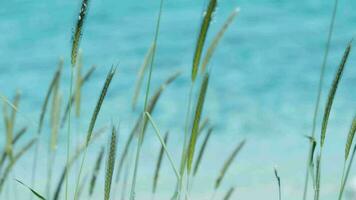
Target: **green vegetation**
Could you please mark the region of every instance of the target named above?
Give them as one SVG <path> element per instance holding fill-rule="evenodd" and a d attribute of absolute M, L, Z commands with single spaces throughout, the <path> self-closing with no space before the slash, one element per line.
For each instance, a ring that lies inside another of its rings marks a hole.
<path fill-rule="evenodd" d="M 172 154 L 168 144 L 169 130 L 163 137 L 154 117 L 154 110 L 161 96 L 168 86 L 180 77 L 181 72 L 174 72 L 151 94 L 151 82 L 154 72 L 156 51 L 164 2 L 161 0 L 152 45 L 149 49 L 138 74 L 131 105 L 133 110 L 138 109 L 137 105 L 140 99 L 141 89 L 145 87 L 143 106 L 128 136 L 127 140 L 119 143 L 118 139 L 121 133 L 117 124 L 112 124 L 111 129 L 106 127 L 96 129 L 97 120 L 105 99 L 116 74 L 116 67 L 112 67 L 108 72 L 96 104 L 93 109 L 86 135 L 81 144 L 76 144 L 76 151 L 71 153 L 70 148 L 72 106 L 75 106 L 75 115 L 79 121 L 87 116 L 80 115 L 84 84 L 89 81 L 96 68 L 94 65 L 82 76 L 82 71 L 84 67 L 79 47 L 88 7 L 88 0 L 83 0 L 73 35 L 71 54 L 70 84 L 68 100 L 64 105 L 62 92 L 64 60 L 61 59 L 45 94 L 38 122 L 32 123 L 27 127 L 16 127 L 16 116 L 24 115 L 19 110 L 21 95 L 17 91 L 12 101 L 1 95 L 3 106 L 3 117 L 6 141 L 0 159 L 0 196 L 5 185 L 11 186 L 9 176 L 21 157 L 30 156 L 30 149 L 34 147 L 31 178 L 31 185 L 27 185 L 18 179 L 14 180 L 39 199 L 80 199 L 83 190 L 88 187 L 88 197 L 93 197 L 97 187 L 100 173 L 103 169 L 102 164 L 106 156 L 106 163 L 105 173 L 102 177 L 106 181 L 101 192 L 105 200 L 114 199 L 120 182 L 121 173 L 125 175 L 124 186 L 130 185 L 129 199 L 134 200 L 136 196 L 136 187 L 139 170 L 142 148 L 149 123 L 155 136 L 160 145 L 152 183 L 152 198 L 159 192 L 158 185 L 164 158 L 168 159 L 173 175 L 176 179 L 176 187 L 172 196 L 173 200 L 189 199 L 192 188 L 191 178 L 195 178 L 200 168 L 207 167 L 202 161 L 216 130 L 211 125 L 208 117 L 204 118 L 204 105 L 209 103 L 208 93 L 209 79 L 214 75 L 208 68 L 209 63 L 213 56 L 215 50 L 240 10 L 235 8 L 205 50 L 208 31 L 217 5 L 217 0 L 210 0 L 201 23 L 193 57 L 188 103 L 185 121 L 182 146 L 182 152 L 179 165 L 174 161 L 179 158 Z M 322 65 L 315 108 L 311 135 L 307 136 L 310 142 L 309 154 L 306 158 L 307 165 L 303 199 L 307 199 L 309 176 L 313 177 L 314 200 L 319 200 L 321 187 L 323 149 L 327 138 L 327 130 L 335 97 L 352 48 L 352 39 L 348 44 L 335 75 L 326 100 L 319 141 L 315 139 L 317 119 L 321 100 L 326 65 L 335 19 L 337 4 L 336 0 L 331 22 L 324 58 Z M 221 156 L 227 159 L 220 161 L 221 167 L 213 184 L 212 199 L 214 199 L 224 180 L 229 178 L 226 174 L 233 166 L 235 160 L 246 144 L 246 139 L 236 141 L 235 147 L 227 143 L 226 148 L 232 150 L 230 154 Z M 356 146 L 354 139 L 356 128 L 356 114 L 352 121 L 346 142 L 343 168 L 338 199 L 342 199 L 356 151 Z M 58 141 L 63 127 L 67 122 L 66 161 L 60 175 L 54 173 Z M 39 147 L 44 144 L 48 144 L 47 176 L 45 189 L 37 188 L 36 179 L 37 163 L 44 152 Z M 98 138 L 105 134 L 110 139 L 108 143 L 103 145 L 99 150 L 94 163 L 86 163 L 87 152 L 94 142 L 99 142 Z M 86 164 L 92 169 L 89 184 L 81 176 Z M 45 130 L 48 118 L 50 137 L 48 142 L 42 143 L 41 133 Z M 232 186 L 219 199 L 233 199 L 234 192 L 238 186 Z M 282 200 L 281 178 L 275 168 L 274 173 L 278 186 L 278 198 Z M 23 137 L 29 130 L 35 129 L 35 137 L 31 138 Z M 74 177 L 76 182 L 72 184 L 74 191 L 73 197 L 69 192 L 69 183 Z M 54 180 L 58 180 L 54 192 L 51 187 Z M 120 191 L 124 200 L 127 195 L 125 189 Z M 74 164 L 79 164 L 78 171 L 72 170 Z M 195 85 L 201 83 L 198 91 L 194 90 Z M 65 183 L 65 194 L 61 191 Z M 144 78 L 148 80 L 144 86 Z M 206 56 L 201 58 L 204 51 Z M 44 195 L 38 191 L 45 191 Z M 198 73 L 199 67 L 202 73 Z M 122 169 L 126 166 L 127 170 Z"/>

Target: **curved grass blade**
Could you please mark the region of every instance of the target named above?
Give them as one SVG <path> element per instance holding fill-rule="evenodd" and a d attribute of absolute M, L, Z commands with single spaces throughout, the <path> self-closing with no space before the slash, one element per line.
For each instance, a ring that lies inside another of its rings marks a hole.
<path fill-rule="evenodd" d="M 16 179 L 15 178 L 16 181 L 25 187 L 29 190 L 31 191 L 31 193 L 35 195 L 38 199 L 45 200 L 45 198 L 33 189 L 22 182 L 20 180 Z"/>
<path fill-rule="evenodd" d="M 75 101 L 75 114 L 78 119 L 80 116 L 81 98 L 81 92 L 82 74 L 82 66 L 83 68 L 82 54 L 80 50 L 79 55 L 78 62 L 76 70 L 77 72 L 76 71 L 75 89 L 74 97 Z"/>
<path fill-rule="evenodd" d="M 110 193 L 111 189 L 112 179 L 115 163 L 116 153 L 117 135 L 115 127 L 113 127 L 112 130 L 111 138 L 110 143 L 110 147 L 108 152 L 109 154 L 107 158 L 107 164 L 105 178 L 104 199 L 105 200 L 109 200 L 110 198 Z"/>
<path fill-rule="evenodd" d="M 159 175 L 160 170 L 162 162 L 163 154 L 164 152 L 164 148 L 162 144 L 161 147 L 157 161 L 156 167 L 154 175 L 152 191 L 153 195 L 156 192 L 157 186 Z M 169 133 L 168 131 L 165 135 L 164 139 L 164 143 L 167 144 Z"/>
<path fill-rule="evenodd" d="M 188 174 L 190 174 L 192 163 L 194 155 L 195 149 L 198 133 L 200 122 L 200 120 L 202 112 L 206 94 L 209 80 L 209 76 L 210 75 L 206 74 L 202 83 L 202 85 L 200 89 L 199 99 L 198 100 L 195 112 L 195 115 L 193 123 L 193 127 L 191 132 L 191 136 L 188 148 L 187 161 L 187 166 Z"/>
<path fill-rule="evenodd" d="M 235 8 L 228 18 L 224 23 L 222 27 L 215 37 L 214 38 L 207 50 L 205 54 L 204 58 L 202 62 L 201 68 L 201 72 L 204 74 L 210 60 L 215 50 L 223 36 L 226 31 L 230 25 L 233 21 L 235 17 L 240 11 L 240 9 L 239 8 Z"/>
<path fill-rule="evenodd" d="M 145 71 L 146 71 L 149 65 L 153 55 L 153 51 L 155 48 L 155 43 L 153 43 L 149 49 L 146 55 L 143 63 L 139 71 L 138 76 L 138 80 L 137 78 L 134 94 L 132 101 L 132 109 L 135 110 L 137 102 L 137 101 L 140 91 L 143 79 Z"/>
<path fill-rule="evenodd" d="M 209 4 L 205 13 L 204 14 L 204 18 L 201 25 L 199 35 L 197 41 L 194 55 L 193 59 L 192 72 L 191 76 L 192 82 L 194 82 L 196 78 L 198 70 L 202 52 L 204 47 L 204 45 L 209 27 L 211 22 L 213 13 L 217 5 L 217 0 L 210 0 Z"/>
<path fill-rule="evenodd" d="M 340 80 L 342 76 L 344 69 L 346 63 L 350 52 L 351 50 L 352 40 L 351 40 L 347 47 L 345 51 L 342 59 L 336 74 L 333 81 L 332 85 L 329 92 L 327 103 L 325 107 L 323 120 L 322 123 L 321 135 L 320 144 L 321 148 L 323 147 L 325 139 L 328 122 L 331 109 L 338 86 Z"/>
<path fill-rule="evenodd" d="M 72 67 L 75 67 L 77 60 L 79 45 L 81 39 L 83 26 L 85 20 L 88 7 L 88 4 L 89 0 L 83 0 L 81 6 L 81 8 L 79 14 L 78 19 L 76 23 L 75 29 L 73 37 L 71 55 L 71 61 Z"/>
<path fill-rule="evenodd" d="M 89 195 L 89 196 L 93 196 L 91 195 L 93 194 L 96 183 L 97 178 L 101 167 L 101 165 L 103 158 L 105 148 L 103 146 L 97 158 L 94 170 L 93 169 L 93 174 L 90 182 Z"/>
<path fill-rule="evenodd" d="M 196 160 L 193 172 L 193 176 L 195 176 L 198 171 L 200 164 L 206 148 L 208 142 L 211 134 L 213 130 L 212 126 L 208 131 L 206 135 L 199 151 L 198 156 Z"/>
<path fill-rule="evenodd" d="M 168 150 L 163 138 L 162 137 L 158 128 L 156 124 L 153 120 L 151 116 L 148 112 L 145 112 L 145 114 L 153 127 L 155 131 L 156 135 L 158 138 L 160 142 L 163 147 L 166 154 L 170 162 L 171 166 L 173 169 L 177 178 L 177 180 L 181 180 L 179 179 L 181 178 L 178 170 L 173 160 L 171 155 Z"/>
<path fill-rule="evenodd" d="M 231 197 L 235 189 L 235 187 L 231 187 L 226 194 L 223 199 L 224 200 L 229 200 Z"/>
<path fill-rule="evenodd" d="M 225 162 L 215 183 L 215 190 L 219 188 L 220 185 L 222 180 L 223 180 L 225 174 L 232 163 L 234 159 L 243 147 L 245 144 L 246 140 L 243 140 L 237 145 L 235 149 Z"/>

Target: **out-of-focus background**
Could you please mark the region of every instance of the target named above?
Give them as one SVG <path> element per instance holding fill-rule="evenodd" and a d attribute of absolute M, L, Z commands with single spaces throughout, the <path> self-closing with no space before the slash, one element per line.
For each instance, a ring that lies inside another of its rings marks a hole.
<path fill-rule="evenodd" d="M 220 1 L 208 34 L 209 43 L 233 9 L 240 7 L 241 11 L 222 39 L 211 61 L 211 78 L 203 116 L 208 116 L 215 128 L 199 173 L 194 181 L 192 199 L 206 199 L 211 196 L 214 181 L 225 159 L 240 140 L 247 138 L 246 145 L 228 173 L 219 193 L 223 194 L 230 186 L 236 186 L 235 197 L 239 199 L 277 199 L 277 187 L 272 168 L 277 165 L 282 181 L 282 194 L 286 200 L 301 199 L 303 189 L 306 160 L 309 144 L 304 135 L 310 135 L 321 63 L 324 52 L 334 1 L 316 0 L 284 1 L 278 0 L 232 1 Z M 85 71 L 93 64 L 99 66 L 83 91 L 82 119 L 77 124 L 74 117 L 73 133 L 80 132 L 84 134 L 107 72 L 112 65 L 118 65 L 117 73 L 98 119 L 98 127 L 111 122 L 120 122 L 118 155 L 143 105 L 143 94 L 141 93 L 138 110 L 131 111 L 131 102 L 138 70 L 152 42 L 159 5 L 159 1 L 145 0 L 137 1 L 91 0 L 81 43 L 81 47 Z M 31 126 L 29 119 L 37 120 L 46 90 L 61 56 L 65 62 L 63 96 L 67 97 L 69 86 L 71 38 L 81 1 L 56 0 L 52 1 L 39 0 L 35 1 L 16 0 L 0 2 L 0 93 L 12 97 L 18 88 L 23 94 L 18 124 Z M 191 64 L 203 9 L 206 4 L 203 0 L 196 1 L 182 0 L 175 1 L 167 0 L 164 4 L 156 57 L 152 79 L 152 87 L 156 88 L 171 74 L 180 69 L 184 74 L 164 92 L 153 115 L 163 133 L 168 129 L 172 135 L 168 143 L 178 163 L 184 127 L 184 121 L 189 92 Z M 323 158 L 321 199 L 336 199 L 343 165 L 344 146 L 351 121 L 356 111 L 356 54 L 352 52 L 339 87 L 331 114 Z M 347 43 L 355 35 L 356 19 L 356 2 L 351 0 L 340 0 L 326 71 L 326 76 L 321 104 L 323 110 L 328 90 Z M 145 195 L 150 194 L 153 170 L 160 145 L 150 128 L 144 146 L 138 175 L 137 194 L 140 199 L 145 199 Z M 174 174 L 165 159 L 157 197 L 165 199 L 173 193 L 175 180 Z M 29 171 L 32 156 L 28 156 L 20 161 L 10 179 L 18 178 L 30 183 Z M 60 174 L 65 158 L 66 132 L 64 128 L 60 133 L 58 161 L 55 165 Z M 39 171 L 45 168 L 45 152 L 43 162 L 38 167 L 38 189 L 46 183 L 46 174 Z M 346 192 L 349 196 L 356 191 L 356 177 L 354 169 Z M 95 159 L 99 147 L 89 148 L 88 163 Z M 43 144 L 49 136 L 49 131 L 44 131 Z M 319 114 L 317 132 L 319 136 L 321 116 Z M 5 136 L 1 136 L 0 145 L 5 144 Z M 28 137 L 36 133 L 34 128 Z M 45 151 L 47 147 L 40 147 Z"/>

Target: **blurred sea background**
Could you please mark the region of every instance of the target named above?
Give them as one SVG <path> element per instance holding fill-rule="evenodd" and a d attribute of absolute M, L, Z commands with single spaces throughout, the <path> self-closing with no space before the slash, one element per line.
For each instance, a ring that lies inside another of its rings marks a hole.
<path fill-rule="evenodd" d="M 230 186 L 236 186 L 235 199 L 276 199 L 278 194 L 273 168 L 277 166 L 282 183 L 282 195 L 286 200 L 302 199 L 306 161 L 309 143 L 304 136 L 310 134 L 320 72 L 334 1 L 316 0 L 285 1 L 277 0 L 233 1 L 229 0 L 220 0 L 208 36 L 208 43 L 234 8 L 240 7 L 241 11 L 222 39 L 211 62 L 211 78 L 203 116 L 208 116 L 215 128 L 199 173 L 194 181 L 191 199 L 209 199 L 212 193 L 214 181 L 224 161 L 239 141 L 246 138 L 247 143 L 229 171 L 218 194 L 222 196 Z M 159 5 L 159 1 L 147 0 L 135 1 L 91 0 L 81 44 L 85 72 L 93 64 L 98 66 L 92 78 L 83 89 L 81 121 L 73 119 L 73 135 L 84 136 L 88 124 L 107 72 L 113 64 L 119 67 L 98 119 L 97 129 L 112 122 L 120 125 L 119 131 L 118 158 L 121 154 L 122 147 L 142 108 L 144 96 L 142 91 L 137 111 L 132 111 L 131 104 L 137 74 L 146 53 L 152 42 Z M 69 90 L 71 37 L 81 1 L 58 0 L 46 1 L 13 0 L 0 2 L 0 93 L 11 98 L 19 88 L 23 96 L 17 126 L 29 125 L 28 139 L 36 133 L 28 119 L 37 120 L 45 94 L 60 57 L 64 57 L 65 69 L 62 90 L 65 101 Z M 152 92 L 171 74 L 180 69 L 184 74 L 164 92 L 153 115 L 162 132 L 171 131 L 168 145 L 178 163 L 180 159 L 181 145 L 183 139 L 184 121 L 188 98 L 192 60 L 203 8 L 207 3 L 203 0 L 194 1 L 184 0 L 165 0 L 152 79 Z M 339 87 L 332 110 L 326 139 L 322 170 L 321 199 L 328 200 L 337 198 L 343 163 L 345 142 L 352 118 L 356 111 L 356 54 L 352 51 Z M 346 45 L 355 34 L 356 20 L 356 0 L 340 0 L 326 71 L 326 75 L 320 110 L 323 111 L 328 91 Z M 140 162 L 137 186 L 138 199 L 145 199 L 150 195 L 155 163 L 160 145 L 151 128 L 149 128 Z M 157 199 L 167 199 L 173 192 L 176 177 L 165 159 L 158 189 Z M 42 135 L 43 160 L 38 164 L 37 189 L 44 192 L 46 180 L 46 151 L 50 132 L 48 128 Z M 9 179 L 18 178 L 29 184 L 32 159 L 30 154 L 21 160 Z M 66 129 L 60 131 L 59 151 L 55 165 L 54 186 L 59 177 L 65 161 Z M 100 145 L 93 145 L 89 150 L 85 174 L 91 171 Z M 356 193 L 356 177 L 353 169 L 347 194 L 352 195 L 352 182 Z M 30 195 L 14 182 L 19 195 Z M 317 138 L 319 141 L 321 116 L 321 111 L 318 116 Z M 95 194 L 99 199 L 103 187 L 102 183 Z M 1 148 L 5 142 L 5 133 L 0 140 Z M 73 172 L 71 184 L 75 184 Z M 99 181 L 103 182 L 103 171 Z M 102 140 L 107 141 L 108 133 Z M 72 152 L 76 144 L 74 138 Z M 1 123 L 2 133 L 5 126 Z M 6 191 L 11 194 L 11 188 Z"/>

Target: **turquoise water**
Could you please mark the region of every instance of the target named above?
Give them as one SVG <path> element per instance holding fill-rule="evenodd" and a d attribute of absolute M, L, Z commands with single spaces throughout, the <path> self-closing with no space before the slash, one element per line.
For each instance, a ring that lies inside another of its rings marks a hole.
<path fill-rule="evenodd" d="M 231 186 L 237 187 L 234 199 L 277 199 L 277 190 L 272 167 L 278 166 L 282 182 L 283 195 L 289 199 L 300 199 L 302 193 L 308 144 L 303 136 L 310 133 L 320 68 L 332 9 L 333 1 L 281 1 L 277 0 L 235 1 L 220 1 L 208 37 L 208 42 L 219 29 L 225 19 L 235 7 L 240 7 L 241 11 L 221 42 L 211 62 L 212 74 L 204 115 L 209 117 L 216 129 L 211 141 L 199 175 L 195 178 L 192 199 L 206 199 L 210 197 L 214 181 L 224 160 L 239 141 L 246 137 L 247 144 L 226 177 L 218 195 L 222 194 Z M 100 1 L 92 0 L 81 44 L 85 70 L 95 63 L 99 67 L 83 92 L 82 122 L 74 121 L 73 132 L 85 132 L 92 111 L 106 74 L 112 64 L 118 65 L 118 71 L 98 121 L 98 127 L 120 120 L 121 147 L 140 110 L 133 112 L 130 107 L 137 72 L 152 41 L 159 1 Z M 31 119 L 36 120 L 49 82 L 56 67 L 59 57 L 64 57 L 66 70 L 62 88 L 64 98 L 68 94 L 69 82 L 69 57 L 71 45 L 71 36 L 80 2 L 76 1 L 5 1 L 0 4 L 0 92 L 7 96 L 12 96 L 17 88 L 24 94 L 18 126 L 28 124 L 35 131 Z M 178 164 L 180 142 L 183 137 L 184 118 L 187 105 L 192 57 L 204 1 L 173 1 L 167 0 L 164 7 L 153 78 L 153 88 L 157 87 L 173 72 L 180 69 L 184 74 L 166 90 L 159 103 L 154 116 L 162 131 L 171 130 L 169 144 Z M 335 199 L 342 167 L 343 147 L 350 122 L 356 110 L 356 54 L 351 54 L 334 103 L 327 137 L 323 164 L 322 199 Z M 322 102 L 324 106 L 327 91 L 347 43 L 355 33 L 356 22 L 355 1 L 342 0 L 339 6 L 327 69 Z M 150 194 L 153 169 L 159 148 L 159 144 L 150 128 L 148 139 L 145 143 L 139 174 L 138 195 L 142 199 Z M 161 195 L 156 198 L 164 199 L 172 193 L 174 176 L 166 159 L 159 187 Z M 31 158 L 21 160 L 12 176 L 30 182 L 26 170 L 31 164 Z M 57 170 L 61 170 L 65 159 L 65 129 L 60 134 Z M 46 174 L 40 173 L 46 164 L 46 158 L 39 169 L 38 189 L 45 184 Z M 96 157 L 100 144 L 90 149 L 88 163 Z M 44 132 L 43 143 L 47 143 L 48 133 Z M 90 165 L 85 169 L 89 171 L 94 167 Z M 98 187 L 97 196 L 102 197 Z M 106 142 L 106 137 L 100 142 Z"/>

